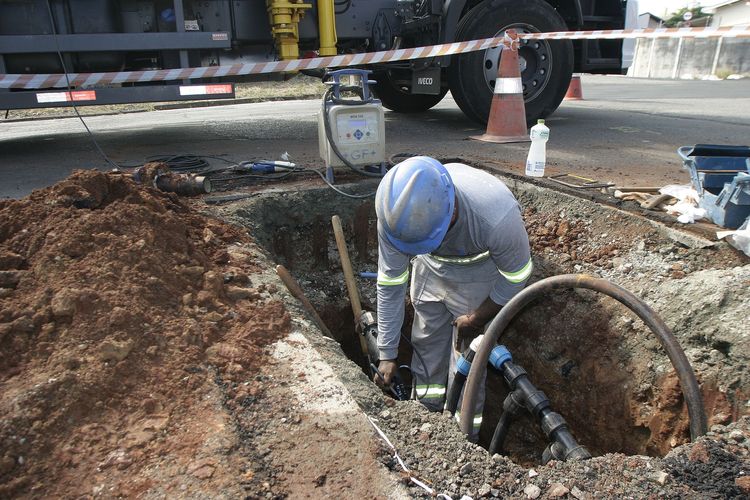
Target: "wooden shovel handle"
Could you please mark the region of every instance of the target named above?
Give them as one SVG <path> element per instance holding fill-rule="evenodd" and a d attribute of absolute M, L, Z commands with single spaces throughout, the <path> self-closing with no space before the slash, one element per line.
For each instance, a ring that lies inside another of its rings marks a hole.
<path fill-rule="evenodd" d="M 341 221 L 338 215 L 332 216 L 332 224 L 335 238 L 340 257 L 343 272 L 354 317 L 355 327 L 358 322 L 362 314 L 362 310 L 360 298 L 346 244 Z M 357 334 L 363 354 L 367 356 L 368 353 L 366 341 L 362 335 Z"/>
<path fill-rule="evenodd" d="M 284 283 L 292 295 L 300 301 L 309 314 L 310 314 L 317 325 L 324 334 L 332 338 L 333 336 L 320 317 L 312 304 L 308 299 L 299 285 L 286 268 L 282 265 L 276 265 L 276 271 L 278 275 Z"/>

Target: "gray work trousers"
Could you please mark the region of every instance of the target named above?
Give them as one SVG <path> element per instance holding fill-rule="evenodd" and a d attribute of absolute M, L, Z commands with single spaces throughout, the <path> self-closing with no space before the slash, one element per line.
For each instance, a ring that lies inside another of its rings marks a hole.
<path fill-rule="evenodd" d="M 411 337 L 415 352 L 412 358 L 411 366 L 417 399 L 432 411 L 442 411 L 445 402 L 446 392 L 453 380 L 456 368 L 456 362 L 461 353 L 455 350 L 456 329 L 452 324 L 455 319 L 476 309 L 489 295 L 497 279 L 502 278 L 493 264 L 484 263 L 455 267 L 455 275 L 438 276 L 423 262 L 429 256 L 418 256 L 413 260 L 410 295 L 415 311 Z M 481 423 L 485 392 L 483 380 L 473 417 L 473 440 L 477 437 Z M 456 418 L 460 417 L 460 400 Z M 469 344 L 459 347 L 464 351 Z"/>

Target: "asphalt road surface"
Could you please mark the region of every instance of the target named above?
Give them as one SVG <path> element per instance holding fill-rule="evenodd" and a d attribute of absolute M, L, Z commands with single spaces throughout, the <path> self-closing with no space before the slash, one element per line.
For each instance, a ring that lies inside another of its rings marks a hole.
<path fill-rule="evenodd" d="M 701 143 L 748 144 L 750 140 L 750 79 L 727 81 L 683 81 L 632 79 L 619 76 L 585 76 L 583 80 L 584 101 L 567 101 L 546 121 L 552 132 L 548 144 L 548 173 L 575 173 L 624 185 L 658 185 L 689 180 L 675 151 L 679 146 Z M 286 151 L 296 163 L 322 168 L 318 153 L 316 117 L 320 101 L 282 101 L 274 102 L 86 117 L 86 121 L 104 151 L 116 162 L 129 165 L 142 163 L 149 155 L 185 153 L 222 156 L 230 160 L 277 159 Z M 100 158 L 81 123 L 75 118 L 0 122 L 0 197 L 20 197 L 66 177 L 74 168 L 111 168 Z M 426 154 L 441 158 L 460 158 L 479 163 L 491 162 L 521 173 L 529 144 L 496 145 L 467 140 L 467 136 L 481 134 L 484 130 L 466 118 L 449 95 L 438 106 L 425 113 L 408 115 L 386 112 L 387 154 L 402 152 Z"/>

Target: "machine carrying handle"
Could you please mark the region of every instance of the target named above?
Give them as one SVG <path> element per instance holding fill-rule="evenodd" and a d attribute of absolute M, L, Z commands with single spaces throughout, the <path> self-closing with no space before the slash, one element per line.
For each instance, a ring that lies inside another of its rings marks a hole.
<path fill-rule="evenodd" d="M 367 103 L 372 102 L 374 98 L 370 91 L 370 85 L 376 83 L 375 79 L 370 81 L 369 76 L 372 72 L 371 70 L 358 69 L 354 68 L 343 69 L 331 71 L 327 71 L 324 76 L 324 83 L 332 86 L 335 100 L 341 100 L 340 92 L 342 88 L 351 87 L 342 85 L 341 78 L 345 76 L 352 76 L 359 77 L 359 87 L 361 87 L 362 94 L 361 94 L 363 102 Z M 326 81 L 331 77 L 333 81 Z"/>
<path fill-rule="evenodd" d="M 697 143 L 687 155 L 692 157 L 697 156 L 726 157 L 750 157 L 750 149 L 748 146 L 730 145 L 698 144 Z"/>
<path fill-rule="evenodd" d="M 695 147 L 691 146 L 683 146 L 679 148 L 678 148 L 677 152 L 684 162 L 693 162 L 692 158 L 690 158 L 691 153 Z"/>

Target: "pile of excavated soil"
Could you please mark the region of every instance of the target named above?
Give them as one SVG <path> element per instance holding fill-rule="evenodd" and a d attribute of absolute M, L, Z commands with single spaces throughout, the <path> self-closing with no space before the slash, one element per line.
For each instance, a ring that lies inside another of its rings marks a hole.
<path fill-rule="evenodd" d="M 680 279 L 694 271 L 708 269 L 721 269 L 734 266 L 748 261 L 744 256 L 733 250 L 717 251 L 702 249 L 692 249 L 676 244 L 666 244 L 655 227 L 633 223 L 638 219 L 622 213 L 611 213 L 605 216 L 600 213 L 591 213 L 582 208 L 590 205 L 581 203 L 579 207 L 571 206 L 567 210 L 556 207 L 527 207 L 524 211 L 524 219 L 534 255 L 543 256 L 559 264 L 578 265 L 576 271 L 586 268 L 596 269 L 601 276 L 614 278 L 631 273 L 641 278 L 647 275 L 653 279 L 660 282 L 666 279 Z M 630 251 L 637 251 L 639 259 L 626 260 Z"/>
<path fill-rule="evenodd" d="M 259 266 L 257 249 L 241 230 L 195 213 L 174 196 L 140 186 L 124 175 L 79 171 L 67 180 L 20 200 L 0 201 L 0 485 L 0 497 L 77 497 L 92 496 L 240 497 L 246 494 L 236 473 L 246 469 L 235 453 L 238 438 L 227 410 L 260 397 L 264 390 L 254 377 L 266 358 L 263 348 L 289 332 L 291 318 L 269 284 L 254 283 Z"/>

